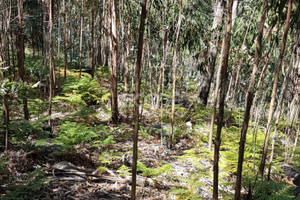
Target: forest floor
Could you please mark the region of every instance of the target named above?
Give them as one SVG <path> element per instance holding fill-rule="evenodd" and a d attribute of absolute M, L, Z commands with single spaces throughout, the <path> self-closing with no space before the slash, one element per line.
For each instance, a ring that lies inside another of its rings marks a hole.
<path fill-rule="evenodd" d="M 130 199 L 131 181 L 132 148 L 133 144 L 132 133 L 133 133 L 132 116 L 126 107 L 132 103 L 133 98 L 127 102 L 124 94 L 119 94 L 119 101 L 120 111 L 123 117 L 120 123 L 116 125 L 110 123 L 109 102 L 104 98 L 101 107 L 92 105 L 86 113 L 86 107 L 77 107 L 67 102 L 65 93 L 64 97 L 55 101 L 52 122 L 51 133 L 45 140 L 35 136 L 36 132 L 34 128 L 25 130 L 24 124 L 14 124 L 16 131 L 23 133 L 27 131 L 26 136 L 16 142 L 11 142 L 7 154 L 0 154 L 0 189 L 1 199 L 55 199 L 59 200 L 68 199 Z M 177 129 L 175 136 L 174 145 L 172 149 L 167 148 L 165 144 L 167 139 L 163 136 L 163 141 L 157 141 L 150 127 L 160 124 L 160 111 L 151 108 L 150 104 L 145 104 L 142 117 L 138 143 L 139 155 L 137 186 L 137 199 L 212 199 L 212 164 L 213 152 L 207 150 L 208 123 L 211 110 L 193 112 L 189 109 L 179 107 L 176 109 Z M 221 199 L 232 199 L 234 192 L 234 174 L 237 156 L 236 149 L 230 149 L 225 145 L 221 150 L 220 169 L 220 183 L 219 188 Z M 235 135 L 226 129 L 227 136 L 223 141 L 236 142 L 239 137 L 239 128 L 231 129 L 237 129 Z M 47 111 L 32 117 L 30 124 L 42 121 L 45 126 Z M 279 190 L 292 190 L 285 184 L 275 189 Z M 167 119 L 170 114 L 167 108 L 162 113 Z M 108 91 L 107 81 L 102 81 L 102 86 Z M 193 127 L 189 128 L 185 123 L 192 121 Z M 168 124 L 168 119 L 162 121 Z M 243 188 L 243 194 L 248 193 Z"/>

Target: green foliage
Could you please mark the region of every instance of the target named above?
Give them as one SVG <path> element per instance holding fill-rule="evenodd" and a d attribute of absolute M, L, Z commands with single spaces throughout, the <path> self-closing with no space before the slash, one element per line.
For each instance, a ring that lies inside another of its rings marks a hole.
<path fill-rule="evenodd" d="M 108 136 L 106 139 L 102 140 L 98 140 L 94 141 L 94 144 L 96 144 L 92 146 L 97 146 L 101 147 L 106 148 L 110 146 L 115 143 L 114 138 L 112 135 Z"/>
<path fill-rule="evenodd" d="M 292 195 L 295 188 L 283 182 L 263 181 L 265 182 L 257 182 L 255 189 L 255 192 L 254 199 L 261 200 L 280 200 L 284 199 L 287 200 L 291 199 L 290 200 L 294 199 L 294 196 Z"/>
<path fill-rule="evenodd" d="M 170 174 L 173 167 L 170 165 L 166 164 L 161 167 L 157 169 L 153 169 L 149 168 L 145 165 L 139 161 L 137 163 L 137 172 L 141 173 L 141 175 L 148 177 L 154 177 L 158 176 L 163 173 Z"/>
<path fill-rule="evenodd" d="M 96 128 L 92 127 L 88 127 L 83 123 L 79 123 L 67 121 L 61 125 L 58 133 L 53 143 L 61 146 L 70 147 L 75 144 L 86 142 L 88 142 L 100 136 L 99 135 L 96 131 L 97 131 L 97 126 Z"/>
<path fill-rule="evenodd" d="M 30 145 L 27 139 L 28 136 L 32 136 L 37 139 L 39 139 L 48 138 L 50 133 L 42 129 L 42 125 L 39 121 L 31 122 L 27 120 L 20 120 L 18 121 L 12 121 L 9 125 L 9 130 L 11 138 L 11 142 L 15 143 L 16 144 L 21 144 L 25 145 L 24 148 L 26 145 Z"/>
<path fill-rule="evenodd" d="M 109 79 L 110 75 L 110 70 L 108 66 L 99 66 L 97 70 L 96 71 L 96 77 L 99 79 L 105 78 Z"/>
<path fill-rule="evenodd" d="M 154 137 L 152 136 L 151 135 L 151 130 L 150 130 L 147 128 L 143 126 L 140 126 L 139 133 L 142 137 L 142 138 L 146 139 L 150 139 Z"/>
<path fill-rule="evenodd" d="M 42 60 L 41 57 L 35 56 L 33 56 L 28 54 L 27 53 L 26 58 L 24 61 L 24 69 L 27 71 L 25 72 L 31 76 L 34 80 L 34 81 L 38 81 L 42 80 L 43 82 L 46 81 L 46 75 L 47 75 L 49 70 L 48 67 L 47 67 L 42 64 Z"/>
<path fill-rule="evenodd" d="M 175 199 L 182 200 L 198 200 L 203 199 L 197 194 L 197 190 L 202 187 L 205 186 L 199 179 L 203 178 L 203 176 L 201 174 L 197 173 L 192 173 L 188 178 L 180 177 L 178 178 L 188 187 L 178 186 L 177 186 L 173 188 L 169 191 L 169 195 L 171 194 L 176 195 L 177 198 Z"/>
<path fill-rule="evenodd" d="M 14 185 L 10 185 L 7 190 L 7 192 L 2 198 L 5 200 L 25 200 L 38 199 L 42 199 L 44 194 L 43 191 L 45 190 L 49 183 L 50 179 L 47 179 L 44 174 L 43 169 L 44 168 L 40 168 L 27 175 L 23 175 L 19 178 L 24 181 L 20 184 Z"/>
<path fill-rule="evenodd" d="M 130 170 L 131 172 L 131 168 L 124 165 L 123 165 L 116 171 L 119 172 L 119 176 L 124 177 L 130 176 L 131 175 Z"/>
<path fill-rule="evenodd" d="M 62 92 L 65 96 L 59 96 L 55 97 L 55 100 L 63 100 L 69 103 L 74 106 L 90 106 L 92 105 L 101 103 L 101 102 L 109 100 L 110 94 L 109 90 L 105 88 L 101 88 L 99 83 L 94 79 L 90 78 L 83 78 L 79 79 L 75 78 L 68 78 L 66 81 L 64 86 Z"/>
<path fill-rule="evenodd" d="M 40 117 L 38 116 L 47 110 L 49 106 L 49 103 L 46 101 L 44 101 L 38 98 L 34 99 L 30 99 L 28 103 L 28 109 L 30 110 L 30 114 L 36 116 Z"/>
<path fill-rule="evenodd" d="M 121 153 L 120 152 L 116 152 L 113 150 L 108 150 L 110 151 L 105 151 L 101 152 L 101 154 L 99 156 L 99 162 L 100 166 L 98 167 L 99 173 L 103 173 L 107 168 L 107 166 L 111 164 L 112 162 L 116 160 L 120 160 L 121 156 L 120 158 Z"/>

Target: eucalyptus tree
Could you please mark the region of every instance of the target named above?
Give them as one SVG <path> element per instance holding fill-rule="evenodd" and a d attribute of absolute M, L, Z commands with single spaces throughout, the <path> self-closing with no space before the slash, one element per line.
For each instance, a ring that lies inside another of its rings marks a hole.
<path fill-rule="evenodd" d="M 265 164 L 267 156 L 268 150 L 271 126 L 272 119 L 273 117 L 274 107 L 277 89 L 278 80 L 281 67 L 284 56 L 287 38 L 290 25 L 290 21 L 292 8 L 292 0 L 288 0 L 288 6 L 286 20 L 284 28 L 284 32 L 282 41 L 282 45 L 281 45 L 279 57 L 277 62 L 276 67 L 274 79 L 272 92 L 270 105 L 268 119 L 267 125 L 267 129 L 265 137 L 264 145 L 262 153 L 261 161 L 259 169 L 260 175 L 263 176 L 264 172 Z"/>
<path fill-rule="evenodd" d="M 169 137 L 169 148 L 172 148 L 172 140 L 174 123 L 175 113 L 175 108 L 176 82 L 176 78 L 177 62 L 177 53 L 178 49 L 180 32 L 182 20 L 182 0 L 179 0 L 179 5 L 178 3 L 179 10 L 178 21 L 177 23 L 175 35 L 176 39 L 174 47 L 173 60 L 172 64 L 173 72 L 173 79 L 172 98 L 172 102 L 171 121 L 171 127 Z"/>
<path fill-rule="evenodd" d="M 82 49 L 83 43 L 82 45 L 83 41 L 83 33 L 84 17 L 84 0 L 81 0 L 81 5 L 80 20 L 80 35 L 79 50 L 79 78 L 81 78 L 82 66 Z"/>
<path fill-rule="evenodd" d="M 1 38 L 4 37 L 4 31 L 5 17 L 3 17 L 1 23 L 0 21 L 1 25 L 0 30 L 1 30 L 0 37 L 0 68 L 1 82 L 1 86 L 3 87 L 3 83 L 5 79 L 5 68 L 7 68 L 7 56 L 5 56 L 4 40 Z M 4 88 L 2 88 L 1 87 L 1 95 L 3 103 L 2 102 L 3 108 L 3 124 L 5 127 L 5 137 L 4 135 L 5 141 L 5 151 L 7 151 L 8 145 L 8 135 L 9 115 L 9 110 L 8 97 L 7 93 Z M 0 3 L 0 7 L 2 10 L 6 10 L 5 5 Z M 1 14 L 4 15 L 6 14 Z"/>
<path fill-rule="evenodd" d="M 233 0 L 229 0 L 228 3 L 227 14 L 225 22 L 223 39 L 222 46 L 222 50 L 220 60 L 220 81 L 219 108 L 219 112 L 217 118 L 218 124 L 215 139 L 214 146 L 214 150 L 213 173 L 213 199 L 216 200 L 218 199 L 218 187 L 219 183 L 218 179 L 219 173 L 219 161 L 221 141 L 221 133 L 223 125 L 224 114 L 224 110 L 226 89 L 226 85 L 228 77 L 228 63 L 229 59 L 230 49 L 232 22 L 232 14 Z"/>
<path fill-rule="evenodd" d="M 208 98 L 212 80 L 214 75 L 217 56 L 219 48 L 218 47 L 221 36 L 221 31 L 226 1 L 224 0 L 215 0 L 214 2 L 213 23 L 212 22 L 211 36 L 209 44 L 209 48 L 207 56 L 207 63 L 204 71 L 202 77 L 199 87 L 199 93 L 197 101 L 203 105 L 207 105 Z"/>
<path fill-rule="evenodd" d="M 139 119 L 139 111 L 140 101 L 139 103 L 140 97 L 140 87 L 141 83 L 142 65 L 143 50 L 144 36 L 145 23 L 147 15 L 147 0 L 142 0 L 142 9 L 140 21 L 139 35 L 138 38 L 138 47 L 137 58 L 135 74 L 135 91 L 134 122 L 135 122 L 134 126 L 134 130 L 133 153 L 132 175 L 132 177 L 131 199 L 134 200 L 136 199 L 136 176 L 137 170 L 138 148 L 138 141 Z"/>
<path fill-rule="evenodd" d="M 50 49 L 49 50 L 49 72 L 50 76 L 49 85 L 49 111 L 48 109 L 49 115 L 49 125 L 52 125 L 51 119 L 52 111 L 52 102 L 54 86 L 55 86 L 54 81 L 54 52 L 52 35 L 53 33 L 53 2 L 52 0 L 48 0 L 49 12 L 49 45 Z"/>
<path fill-rule="evenodd" d="M 18 28 L 17 47 L 17 51 L 18 69 L 19 77 L 24 84 L 26 82 L 25 78 L 24 59 L 24 44 L 23 25 L 23 0 L 18 0 Z M 24 93 L 22 95 L 24 117 L 26 120 L 30 120 L 29 119 L 28 100 Z"/>
<path fill-rule="evenodd" d="M 170 7 L 170 2 L 171 1 L 167 0 L 166 3 L 163 8 L 162 17 L 163 40 L 162 51 L 161 63 L 160 66 L 159 75 L 157 87 L 157 97 L 156 108 L 159 108 L 160 97 L 161 95 L 161 90 L 163 86 L 162 84 L 163 80 L 163 75 L 165 67 L 167 57 L 168 47 L 168 37 L 169 31 L 167 23 L 168 15 Z"/>
<path fill-rule="evenodd" d="M 241 195 L 240 192 L 241 188 L 242 172 L 244 157 L 244 152 L 245 146 L 248 127 L 250 117 L 251 105 L 252 107 L 254 89 L 255 85 L 256 75 L 261 57 L 262 51 L 262 42 L 264 27 L 266 16 L 267 14 L 268 0 L 264 0 L 263 8 L 259 26 L 259 31 L 256 42 L 256 48 L 254 62 L 252 70 L 251 81 L 249 85 L 249 86 L 246 99 L 246 106 L 244 116 L 243 127 L 242 127 L 240 140 L 239 147 L 239 154 L 237 170 L 236 186 L 235 191 L 235 200 L 237 200 L 241 199 Z"/>
<path fill-rule="evenodd" d="M 108 3 L 109 10 L 110 16 L 110 29 L 109 33 L 110 37 L 110 61 L 111 59 L 110 67 L 110 71 L 111 75 L 110 79 L 111 91 L 111 104 L 112 120 L 113 124 L 118 122 L 119 114 L 118 108 L 117 87 L 117 73 L 118 65 L 117 67 L 118 61 L 118 46 L 117 25 L 117 1 L 115 0 L 109 0 Z"/>
<path fill-rule="evenodd" d="M 62 4 L 63 8 L 63 38 L 64 42 L 63 40 L 64 52 L 64 79 L 66 79 L 67 67 L 67 17 L 68 12 L 66 2 L 66 0 L 63 0 Z"/>
<path fill-rule="evenodd" d="M 94 48 L 94 28 L 95 22 L 94 24 L 95 12 L 95 0 L 92 0 L 92 6 L 91 15 L 92 19 L 91 22 L 91 56 L 92 62 L 91 60 L 92 68 L 91 66 L 92 70 L 91 75 L 93 79 L 95 72 L 95 58 L 94 51 L 95 53 Z"/>

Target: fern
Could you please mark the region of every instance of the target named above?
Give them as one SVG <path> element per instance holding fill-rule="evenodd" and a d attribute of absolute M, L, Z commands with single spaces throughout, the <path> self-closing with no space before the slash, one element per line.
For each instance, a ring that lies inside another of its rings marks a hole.
<path fill-rule="evenodd" d="M 99 135 L 95 132 L 93 127 L 88 127 L 83 124 L 84 123 L 79 123 L 66 121 L 64 124 L 62 124 L 57 135 L 57 136 L 53 142 L 53 144 L 69 147 L 72 145 L 85 142 L 88 142 L 95 138 L 99 137 Z"/>

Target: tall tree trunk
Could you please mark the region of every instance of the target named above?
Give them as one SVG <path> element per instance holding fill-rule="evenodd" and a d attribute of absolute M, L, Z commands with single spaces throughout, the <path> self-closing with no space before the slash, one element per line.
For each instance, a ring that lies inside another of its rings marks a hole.
<path fill-rule="evenodd" d="M 6 92 L 3 96 L 3 124 L 5 127 L 5 147 L 5 152 L 7 152 L 8 148 L 8 134 L 9 128 L 8 130 L 9 120 L 9 111 L 8 96 Z M 7 66 L 6 61 L 4 54 L 5 54 L 3 41 L 2 40 L 2 34 L 0 34 L 0 69 L 3 68 L 5 68 Z M 5 72 L 1 72 L 0 74 L 2 79 L 6 78 L 5 77 Z M 3 26 L 3 22 L 2 20 L 2 24 Z M 1 31 L 5 32 L 3 30 L 3 29 Z M 2 5 L 3 7 L 5 6 L 3 5 Z"/>
<path fill-rule="evenodd" d="M 262 41 L 264 26 L 265 21 L 267 13 L 268 0 L 264 0 L 263 10 L 259 27 L 259 31 L 256 44 L 256 49 L 253 67 L 252 72 L 251 79 L 247 94 L 246 101 L 246 106 L 244 115 L 244 119 L 243 126 L 241 132 L 239 147 L 239 154 L 237 170 L 236 186 L 235 191 L 235 200 L 237 200 L 241 199 L 241 195 L 240 192 L 241 188 L 242 172 L 244 157 L 244 151 L 247 133 L 250 116 L 250 113 L 253 100 L 253 96 L 255 84 L 256 75 L 258 66 L 260 62 L 262 51 Z"/>
<path fill-rule="evenodd" d="M 179 12 L 178 21 L 176 28 L 176 34 L 175 32 L 176 38 L 174 49 L 173 60 L 172 64 L 173 78 L 172 99 L 172 103 L 171 120 L 171 127 L 169 135 L 169 147 L 171 150 L 172 146 L 172 142 L 173 132 L 175 113 L 175 107 L 176 89 L 176 79 L 177 61 L 177 54 L 179 42 L 180 31 L 181 27 L 182 15 L 182 0 L 179 0 L 179 5 L 178 3 L 179 8 Z"/>
<path fill-rule="evenodd" d="M 111 62 L 110 66 L 111 80 L 110 78 L 111 90 L 111 106 L 112 118 L 112 122 L 116 124 L 118 122 L 119 114 L 118 110 L 117 85 L 117 68 L 118 68 L 117 64 L 118 58 L 117 60 L 118 53 L 118 49 L 117 44 L 118 46 L 117 25 L 117 20 L 116 16 L 117 12 L 116 6 L 117 8 L 117 1 L 115 0 L 108 0 L 110 15 L 110 43 L 110 58 Z"/>
<path fill-rule="evenodd" d="M 125 89 L 126 97 L 127 99 L 128 89 L 129 74 L 130 60 L 130 20 L 128 20 L 127 30 L 126 39 L 126 59 L 125 70 L 124 79 Z"/>
<path fill-rule="evenodd" d="M 271 152 L 269 160 L 268 177 L 268 182 L 270 179 L 271 167 L 273 160 L 274 151 L 276 138 L 278 134 L 278 128 L 280 117 L 284 108 L 283 109 L 284 105 L 283 102 L 285 94 L 286 94 L 286 89 L 288 82 L 288 77 L 289 77 L 292 70 L 292 66 L 291 64 L 288 68 L 288 69 L 284 78 L 284 81 L 281 88 L 276 110 L 275 115 L 275 130 L 273 136 L 272 134 L 271 148 Z"/>
<path fill-rule="evenodd" d="M 231 27 L 232 12 L 233 0 L 229 0 L 228 5 L 228 10 L 225 24 L 223 40 L 222 45 L 222 51 L 220 60 L 221 72 L 220 93 L 219 98 L 220 96 L 219 103 L 219 112 L 217 118 L 218 123 L 216 135 L 215 140 L 214 152 L 213 173 L 213 199 L 216 200 L 218 199 L 218 186 L 219 164 L 220 149 L 221 141 L 221 133 L 223 124 L 224 112 L 225 99 L 226 89 L 226 84 L 228 76 L 228 63 L 230 51 L 231 34 L 231 30 L 232 26 Z"/>
<path fill-rule="evenodd" d="M 24 46 L 23 27 L 23 0 L 18 0 L 18 20 L 19 18 L 18 27 L 18 40 L 17 51 L 18 67 L 19 77 L 23 82 L 24 84 L 25 80 L 25 76 L 24 61 Z M 25 98 L 25 94 L 23 92 L 22 96 L 24 116 L 24 119 L 29 120 L 28 102 L 26 96 Z"/>
<path fill-rule="evenodd" d="M 92 66 L 92 70 L 91 74 L 92 78 L 94 78 L 95 70 L 95 62 L 94 47 L 94 23 L 95 13 L 95 9 L 94 0 L 92 0 L 92 20 L 91 24 L 92 22 L 91 31 L 91 52 Z"/>
<path fill-rule="evenodd" d="M 225 0 L 216 0 L 215 4 L 214 5 L 214 16 L 212 28 L 212 32 L 209 49 L 208 52 L 208 62 L 206 67 L 205 74 L 202 75 L 202 80 L 199 87 L 199 95 L 197 99 L 197 102 L 203 104 L 203 105 L 207 105 L 211 84 L 215 70 L 215 65 L 217 57 L 218 51 L 218 46 L 220 38 L 222 25 L 223 18 L 224 14 L 225 4 L 226 4 Z"/>
<path fill-rule="evenodd" d="M 64 79 L 66 79 L 67 67 L 67 11 L 66 0 L 63 0 L 63 8 L 64 12 L 63 19 L 64 26 L 63 27 L 64 31 L 63 29 L 64 45 Z"/>
<path fill-rule="evenodd" d="M 164 28 L 164 32 L 163 47 L 163 52 L 161 64 L 160 69 L 159 77 L 158 82 L 157 97 L 156 108 L 158 109 L 159 107 L 161 91 L 161 88 L 165 85 L 162 85 L 162 81 L 163 73 L 165 66 L 167 56 L 168 44 L 167 45 L 168 39 L 168 34 L 169 32 L 167 28 Z M 166 8 L 165 9 L 163 15 L 162 22 L 164 25 L 168 14 L 169 8 L 169 0 L 167 0 Z"/>
<path fill-rule="evenodd" d="M 289 0 L 288 5 L 288 9 L 287 13 L 286 22 L 284 29 L 284 33 L 283 37 L 282 44 L 280 51 L 280 53 L 277 64 L 275 74 L 272 92 L 270 105 L 268 118 L 267 129 L 264 144 L 262 155 L 261 162 L 259 169 L 260 175 L 263 176 L 264 172 L 265 164 L 267 156 L 268 150 L 270 133 L 271 125 L 274 109 L 275 100 L 279 75 L 284 55 L 286 43 L 287 38 L 290 24 L 291 11 L 292 7 L 292 0 Z"/>
<path fill-rule="evenodd" d="M 80 22 L 80 42 L 79 46 L 80 44 L 79 49 L 80 49 L 79 52 L 80 50 L 79 55 L 79 78 L 81 78 L 82 66 L 82 51 L 83 35 L 83 31 L 84 15 L 84 0 L 81 0 L 81 7 Z"/>
<path fill-rule="evenodd" d="M 296 32 L 294 36 L 294 45 L 292 55 L 293 77 L 292 75 L 293 87 L 293 93 L 294 95 L 291 103 L 290 110 L 290 116 L 294 116 L 297 120 L 299 114 L 300 94 L 300 9 L 298 6 L 298 15 L 297 28 Z M 294 119 L 290 119 L 291 122 Z"/>
<path fill-rule="evenodd" d="M 238 12 L 239 0 L 234 0 L 233 6 L 232 17 L 232 28 L 234 26 L 236 18 L 237 18 L 238 14 Z"/>
<path fill-rule="evenodd" d="M 273 43 L 270 50 L 269 49 L 269 53 L 267 59 L 267 60 L 264 64 L 262 71 L 261 71 L 257 85 L 257 91 L 255 93 L 253 101 L 253 105 L 250 119 L 252 122 L 252 119 L 254 115 L 257 106 L 256 105 L 257 97 L 261 95 L 261 94 L 264 90 L 260 89 L 264 87 L 260 87 L 263 86 L 262 81 L 264 79 L 267 69 L 267 68 L 269 65 L 271 61 L 272 56 L 274 48 L 274 43 Z"/>
<path fill-rule="evenodd" d="M 15 48 L 15 43 L 13 37 L 13 30 L 11 30 L 10 33 L 11 43 L 12 57 L 12 61 L 13 69 L 12 67 L 13 78 L 15 81 L 16 77 L 16 73 L 15 66 L 16 68 L 15 57 L 15 51 L 14 46 Z"/>
<path fill-rule="evenodd" d="M 47 48 L 46 30 L 46 12 L 47 10 L 44 0 L 42 0 L 41 6 L 42 12 L 42 26 L 43 32 L 42 49 L 42 63 L 44 67 L 46 64 Z"/>
<path fill-rule="evenodd" d="M 293 76 L 292 76 L 294 96 L 290 107 L 290 113 L 296 117 L 297 119 L 299 114 L 300 99 L 299 101 L 300 95 L 300 8 L 298 5 L 298 12 L 297 10 L 298 17 L 296 29 L 296 32 L 294 36 L 294 43 L 292 55 L 292 56 Z M 294 143 L 291 159 L 293 158 L 298 139 L 299 135 L 299 130 L 300 124 L 299 122 L 297 132 Z M 289 119 L 292 120 L 294 119 Z"/>
<path fill-rule="evenodd" d="M 138 140 L 139 120 L 139 105 L 140 91 L 141 77 L 142 67 L 143 47 L 144 31 L 145 23 L 147 12 L 146 6 L 147 4 L 147 0 L 142 0 L 142 9 L 140 21 L 139 37 L 138 44 L 137 62 L 136 65 L 136 80 L 135 89 L 135 100 L 134 121 L 135 121 L 134 128 L 134 133 L 133 154 L 132 174 L 132 178 L 131 199 L 135 200 L 137 195 L 136 194 L 136 175 L 137 169 L 138 149 Z"/>
<path fill-rule="evenodd" d="M 51 119 L 52 111 L 52 103 L 54 84 L 54 64 L 53 51 L 54 53 L 53 44 L 52 36 L 53 26 L 53 4 L 52 0 L 48 0 L 49 12 L 49 48 L 50 46 L 49 55 L 49 71 L 50 75 L 49 86 L 49 111 L 48 109 L 49 115 L 49 125 L 52 125 Z"/>
<path fill-rule="evenodd" d="M 57 58 L 58 74 L 58 81 L 56 81 L 55 76 L 55 69 L 53 73 L 54 73 L 54 81 L 55 79 L 54 87 L 54 91 L 57 85 L 59 89 L 60 87 L 60 76 L 61 78 L 60 73 L 60 52 L 61 36 L 61 31 L 60 33 L 61 27 L 61 18 L 60 5 L 60 1 L 57 1 L 57 5 L 58 9 L 57 11 L 58 13 L 58 17 L 57 21 L 58 25 L 57 36 L 58 34 L 57 45 Z"/>

